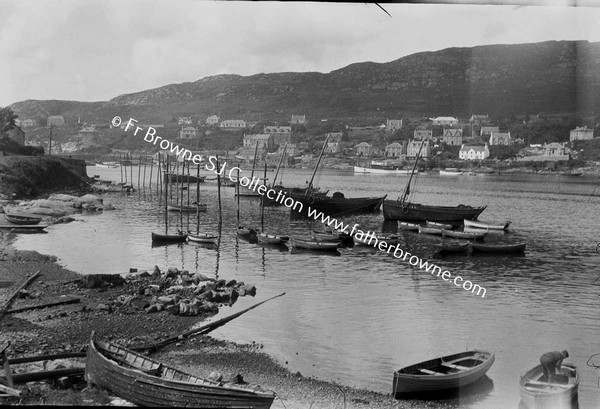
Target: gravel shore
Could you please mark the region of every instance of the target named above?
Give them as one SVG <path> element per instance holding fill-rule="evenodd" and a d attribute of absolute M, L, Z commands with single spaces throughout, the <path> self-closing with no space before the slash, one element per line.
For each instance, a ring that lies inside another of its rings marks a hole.
<path fill-rule="evenodd" d="M 81 276 L 60 266 L 53 257 L 29 251 L 16 251 L 10 244 L 11 234 L 4 234 L 0 239 L 0 305 L 4 305 L 9 296 L 26 280 L 38 271 L 42 273 L 26 288 L 30 296 L 16 299 L 10 305 L 11 309 L 58 300 L 65 297 L 80 297 L 80 303 L 4 315 L 0 322 L 0 343 L 11 341 L 10 357 L 85 351 L 92 329 L 100 337 L 125 345 L 144 344 L 182 333 L 204 318 L 200 317 L 173 316 L 165 311 L 149 314 L 143 311 L 124 310 L 110 311 L 98 307 L 123 293 L 123 288 L 115 287 L 96 289 L 81 288 L 76 282 Z M 353 388 L 292 373 L 262 351 L 259 344 L 242 345 L 216 340 L 207 335 L 186 340 L 160 350 L 153 357 L 186 371 L 205 377 L 216 371 L 227 377 L 241 373 L 245 381 L 275 392 L 278 397 L 272 407 L 285 409 L 306 408 L 433 408 L 457 407 L 453 400 L 443 401 L 395 400 L 391 395 Z M 23 394 L 21 398 L 0 398 L 0 405 L 50 404 L 55 405 L 105 405 L 115 399 L 109 392 L 87 388 L 81 379 L 74 383 L 40 382 L 16 385 Z M 11 365 L 13 373 L 40 370 L 28 365 Z M 71 359 L 60 362 L 64 366 L 84 366 L 84 359 Z M 44 362 L 43 367 L 52 369 L 58 363 Z"/>

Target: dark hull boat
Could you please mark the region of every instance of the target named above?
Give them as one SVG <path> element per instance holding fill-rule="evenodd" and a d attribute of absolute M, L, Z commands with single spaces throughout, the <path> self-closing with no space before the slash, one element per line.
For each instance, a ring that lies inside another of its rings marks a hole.
<path fill-rule="evenodd" d="M 471 248 L 473 253 L 490 253 L 494 254 L 511 253 L 524 253 L 526 249 L 526 242 L 520 242 L 522 243 L 504 244 L 494 244 L 472 243 Z"/>
<path fill-rule="evenodd" d="M 127 349 L 108 342 L 94 341 L 93 334 L 88 348 L 85 375 L 88 382 L 109 390 L 122 398 L 140 406 L 171 407 L 269 409 L 275 398 L 274 393 L 264 391 L 257 387 L 245 387 L 241 385 L 228 385 L 201 378 L 184 372 Z"/>
<path fill-rule="evenodd" d="M 165 173 L 165 182 L 171 183 L 204 183 L 206 176 L 183 175 L 175 173 Z"/>
<path fill-rule="evenodd" d="M 11 214 L 5 214 L 5 219 L 9 222 L 16 225 L 35 225 L 40 223 L 41 219 L 41 217 L 28 216 L 23 215 Z"/>
<path fill-rule="evenodd" d="M 367 213 L 374 213 L 380 211 L 383 202 L 386 196 L 380 197 L 372 197 L 346 198 L 341 195 L 331 197 L 327 196 L 296 194 L 289 195 L 296 201 L 302 204 L 302 212 L 297 212 L 304 215 L 308 215 L 308 208 L 313 209 L 324 214 L 333 216 L 340 215 L 358 214 Z"/>
<path fill-rule="evenodd" d="M 407 394 L 428 393 L 453 389 L 465 386 L 476 381 L 485 375 L 494 362 L 496 356 L 491 352 L 473 350 L 429 360 L 400 369 L 394 373 L 393 382 L 393 396 L 397 398 Z"/>
<path fill-rule="evenodd" d="M 184 234 L 161 234 L 152 232 L 151 235 L 153 244 L 154 243 L 173 243 L 182 242 L 186 241 L 188 235 Z"/>
<path fill-rule="evenodd" d="M 205 204 L 200 204 L 197 206 L 183 206 L 169 205 L 167 206 L 167 210 L 171 212 L 182 212 L 186 213 L 205 212 L 207 211 L 207 205 Z"/>
<path fill-rule="evenodd" d="M 473 207 L 465 205 L 451 206 L 444 206 L 424 205 L 416 203 L 403 202 L 396 200 L 385 200 L 383 203 L 383 214 L 385 220 L 389 220 L 413 222 L 423 222 L 428 221 L 458 225 L 462 225 L 465 220 L 476 220 L 479 215 L 485 210 L 486 206 L 478 207 Z"/>
<path fill-rule="evenodd" d="M 315 239 L 309 239 L 291 238 L 292 247 L 306 250 L 321 251 L 337 251 L 338 247 L 340 247 L 341 243 L 337 241 L 323 241 Z"/>

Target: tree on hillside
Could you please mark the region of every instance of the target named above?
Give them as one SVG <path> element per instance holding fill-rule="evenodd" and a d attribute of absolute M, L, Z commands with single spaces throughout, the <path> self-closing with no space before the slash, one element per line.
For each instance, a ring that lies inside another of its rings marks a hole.
<path fill-rule="evenodd" d="M 0 134 L 2 134 L 8 130 L 16 126 L 15 120 L 18 118 L 18 115 L 14 113 L 14 111 L 8 107 L 3 107 L 5 108 L 0 108 Z"/>

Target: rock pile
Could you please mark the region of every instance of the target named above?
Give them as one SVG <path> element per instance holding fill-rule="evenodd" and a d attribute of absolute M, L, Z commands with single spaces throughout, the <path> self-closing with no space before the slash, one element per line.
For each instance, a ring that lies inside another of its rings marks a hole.
<path fill-rule="evenodd" d="M 104 204 L 102 198 L 96 195 L 88 194 L 80 197 L 64 194 L 54 194 L 45 199 L 40 199 L 20 202 L 18 205 L 4 205 L 4 211 L 8 213 L 23 213 L 34 214 L 44 216 L 57 217 L 61 217 L 83 211 L 93 211 L 114 210 L 113 206 L 109 204 Z"/>

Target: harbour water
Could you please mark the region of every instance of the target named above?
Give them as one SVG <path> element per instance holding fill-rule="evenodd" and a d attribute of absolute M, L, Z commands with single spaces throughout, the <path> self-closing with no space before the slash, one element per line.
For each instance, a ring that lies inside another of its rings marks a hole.
<path fill-rule="evenodd" d="M 478 389 L 460 395 L 454 402 L 461 408 L 516 408 L 519 403 L 519 375 L 539 362 L 539 356 L 546 351 L 567 349 L 580 374 L 579 402 L 582 409 L 600 407 L 599 372 L 585 362 L 600 351 L 598 322 L 600 298 L 600 255 L 596 253 L 600 223 L 600 191 L 591 197 L 599 178 L 546 175 L 487 175 L 448 177 L 419 175 L 413 201 L 441 205 L 488 205 L 480 217 L 481 221 L 512 221 L 510 233 L 488 235 L 487 242 L 528 241 L 525 257 L 455 257 L 433 260 L 438 265 L 487 289 L 483 299 L 376 249 L 344 248 L 338 256 L 307 252 L 298 253 L 246 242 L 236 237 L 237 209 L 233 188 L 222 188 L 223 217 L 219 247 L 189 243 L 151 247 L 150 231 L 164 232 L 164 205 L 155 189 L 129 194 L 109 193 L 104 198 L 118 210 L 77 216 L 77 222 L 49 227 L 47 234 L 18 236 L 15 247 L 58 256 L 61 264 L 80 273 L 126 273 L 130 268 L 147 269 L 172 266 L 212 276 L 255 284 L 259 290 L 255 299 L 240 299 L 233 307 L 221 309 L 220 317 L 282 292 L 287 295 L 264 305 L 212 333 L 217 337 L 243 343 L 257 342 L 291 371 L 390 394 L 393 372 L 402 366 L 469 349 L 494 351 L 497 359 Z M 362 175 L 339 171 L 323 171 L 315 183 L 326 190 L 343 192 L 347 197 L 385 195 L 396 200 L 407 181 L 406 176 Z M 290 235 L 307 235 L 311 224 L 302 220 L 290 220 L 290 210 L 282 206 L 265 210 L 265 231 Z M 201 201 L 208 203 L 208 211 L 200 215 L 201 232 L 218 232 L 217 184 L 205 183 L 200 186 Z M 431 260 L 439 239 L 408 232 L 401 234 L 400 247 L 426 260 Z M 260 227 L 261 214 L 258 199 L 240 199 L 241 224 Z M 348 224 L 359 223 L 363 230 L 382 230 L 383 216 L 378 214 L 343 217 Z M 170 214 L 169 231 L 181 227 L 196 230 L 196 215 Z M 305 186 L 310 170 L 285 171 L 284 185 Z M 87 174 L 119 181 L 119 170 L 90 167 Z M 600 366 L 600 357 L 592 361 Z"/>

